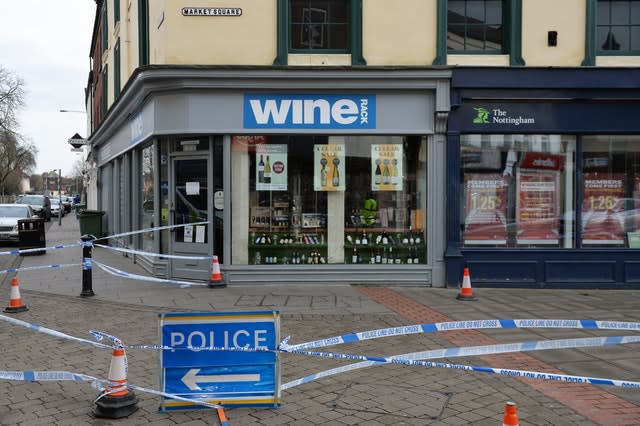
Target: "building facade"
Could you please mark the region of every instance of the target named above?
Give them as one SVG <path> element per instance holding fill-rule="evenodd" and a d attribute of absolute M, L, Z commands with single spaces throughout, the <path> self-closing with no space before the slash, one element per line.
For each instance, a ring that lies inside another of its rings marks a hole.
<path fill-rule="evenodd" d="M 94 164 L 96 206 L 105 212 L 103 228 L 110 235 L 136 230 L 148 231 L 118 241 L 142 252 L 202 257 L 198 260 L 136 254 L 136 261 L 158 276 L 206 280 L 210 273 L 210 255 L 217 255 L 229 284 L 250 282 L 341 283 L 390 283 L 434 286 L 459 285 L 463 266 L 473 266 L 474 281 L 488 285 L 544 285 L 551 282 L 584 283 L 587 272 L 570 277 L 571 265 L 556 266 L 587 250 L 617 272 L 606 279 L 601 271 L 593 285 L 625 285 L 637 279 L 630 258 L 633 248 L 626 243 L 634 229 L 624 227 L 624 245 L 586 244 L 592 238 L 580 228 L 587 210 L 581 197 L 603 195 L 584 191 L 584 184 L 602 178 L 585 176 L 585 161 L 599 164 L 594 172 L 608 172 L 613 180 L 622 172 L 609 167 L 631 167 L 633 160 L 603 162 L 601 149 L 613 137 L 634 132 L 619 120 L 606 124 L 621 106 L 635 103 L 631 96 L 639 39 L 633 22 L 640 23 L 635 2 L 583 0 L 550 1 L 494 0 L 402 0 L 392 3 L 369 0 L 291 0 L 206 2 L 98 0 L 92 47 L 92 66 L 88 91 L 92 113 L 91 158 Z M 604 118 L 588 131 L 578 126 L 574 117 L 593 102 L 608 102 L 609 109 L 585 111 Z M 527 194 L 516 189 L 526 181 L 541 200 L 547 184 L 554 208 L 515 201 Z M 522 236 L 522 227 L 556 231 L 554 251 L 540 235 Z M 626 189 L 613 195 L 630 211 L 634 191 Z M 513 268 L 493 273 L 499 261 L 511 262 Z M 630 146 L 628 138 L 615 152 Z M 575 217 L 567 226 L 565 215 Z"/>

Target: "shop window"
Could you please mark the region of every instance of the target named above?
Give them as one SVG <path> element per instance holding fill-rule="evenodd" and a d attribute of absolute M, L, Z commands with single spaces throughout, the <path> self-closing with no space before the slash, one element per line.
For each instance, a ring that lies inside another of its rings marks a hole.
<path fill-rule="evenodd" d="M 504 38 L 505 31 L 503 3 L 502 0 L 448 0 L 447 48 L 450 53 L 504 53 Z"/>
<path fill-rule="evenodd" d="M 421 264 L 426 262 L 426 138 L 394 136 L 383 137 L 339 136 L 270 136 L 233 136 L 232 141 L 232 182 L 241 182 L 241 187 L 232 191 L 233 220 L 232 229 L 233 263 L 238 264 L 392 264 Z"/>
<path fill-rule="evenodd" d="M 155 189 L 154 180 L 154 149 L 153 145 L 149 145 L 141 150 L 141 160 L 140 168 L 142 177 L 140 191 L 140 229 L 152 228 L 157 225 L 154 215 L 154 193 Z M 154 232 L 146 232 L 141 234 L 141 247 L 143 251 L 154 252 Z"/>
<path fill-rule="evenodd" d="M 640 162 L 639 136 L 585 136 L 583 140 L 582 225 L 582 246 L 602 246 L 640 248 L 640 171 L 637 166 Z"/>
<path fill-rule="evenodd" d="M 617 55 L 632 54 L 637 55 L 640 51 L 640 1 L 632 0 L 598 0 L 597 4 L 596 19 L 596 49 L 599 55 Z"/>
<path fill-rule="evenodd" d="M 575 246 L 575 163 L 575 141 L 573 137 L 557 135 L 462 135 L 461 140 L 461 240 L 466 247 L 557 247 L 570 248 Z"/>

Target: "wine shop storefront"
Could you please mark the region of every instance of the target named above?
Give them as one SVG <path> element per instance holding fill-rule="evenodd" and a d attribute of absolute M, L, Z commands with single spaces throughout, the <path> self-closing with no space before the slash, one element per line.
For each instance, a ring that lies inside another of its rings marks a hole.
<path fill-rule="evenodd" d="M 469 266 L 474 285 L 502 287 L 563 287 L 640 288 L 640 120 L 640 92 L 638 85 L 640 74 L 637 69 L 584 68 L 580 69 L 529 69 L 470 68 L 453 70 L 451 89 L 452 99 L 448 140 L 448 212 L 446 261 L 448 286 L 456 286 L 460 282 L 463 268 Z"/>
<path fill-rule="evenodd" d="M 207 280 L 211 272 L 210 255 L 217 255 L 227 283 L 385 283 L 444 286 L 446 124 L 449 108 L 449 71 L 428 69 L 311 69 L 164 67 L 150 67 L 139 70 L 101 125 L 90 138 L 93 157 L 99 167 L 99 208 L 105 212 L 103 228 L 111 235 L 145 229 L 143 233 L 118 239 L 119 244 L 144 252 L 199 257 L 203 259 L 165 258 L 137 252 L 133 259 L 158 277 Z M 180 224 L 177 228 L 158 230 L 153 228 Z"/>

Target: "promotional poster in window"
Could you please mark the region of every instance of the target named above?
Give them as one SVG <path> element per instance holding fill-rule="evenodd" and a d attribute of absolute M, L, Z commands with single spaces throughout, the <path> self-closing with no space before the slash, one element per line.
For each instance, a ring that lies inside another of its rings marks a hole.
<path fill-rule="evenodd" d="M 263 144 L 255 146 L 256 164 L 256 191 L 286 191 L 288 179 L 287 154 L 287 145 L 283 144 Z"/>
<path fill-rule="evenodd" d="M 625 238 L 625 231 L 626 207 L 624 201 L 624 183 L 625 175 L 621 173 L 604 173 L 595 172 L 591 173 L 584 173 L 584 179 L 582 215 L 583 232 L 582 230 L 583 245 L 623 245 Z"/>
<path fill-rule="evenodd" d="M 371 170 L 372 182 L 371 187 L 372 191 L 401 191 L 403 188 L 403 149 L 401 144 L 375 144 L 371 146 Z"/>
<path fill-rule="evenodd" d="M 314 147 L 314 191 L 345 191 L 345 148 L 344 144 L 316 144 Z"/>
<path fill-rule="evenodd" d="M 507 182 L 502 174 L 492 173 L 488 174 L 480 173 L 466 173 L 464 176 L 466 197 L 465 204 L 465 214 L 464 243 L 470 245 L 505 245 L 507 241 L 507 220 L 506 216 Z"/>

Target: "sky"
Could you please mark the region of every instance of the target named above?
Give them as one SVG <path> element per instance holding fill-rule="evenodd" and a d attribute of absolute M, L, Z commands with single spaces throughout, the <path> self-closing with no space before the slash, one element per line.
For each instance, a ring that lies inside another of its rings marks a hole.
<path fill-rule="evenodd" d="M 18 131 L 38 148 L 37 164 L 34 170 L 36 174 L 60 169 L 63 176 L 71 177 L 74 165 L 83 159 L 85 154 L 72 152 L 67 140 L 76 133 L 88 138 L 84 94 L 90 68 L 90 46 L 96 7 L 95 0 L 0 0 L 0 65 L 24 81 L 25 105 L 18 115 L 20 126 Z M 62 113 L 61 109 L 80 111 Z"/>

